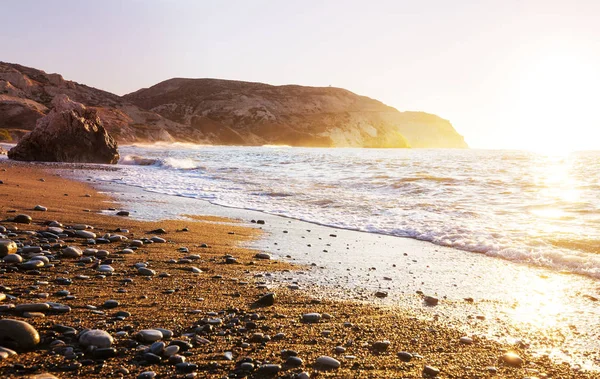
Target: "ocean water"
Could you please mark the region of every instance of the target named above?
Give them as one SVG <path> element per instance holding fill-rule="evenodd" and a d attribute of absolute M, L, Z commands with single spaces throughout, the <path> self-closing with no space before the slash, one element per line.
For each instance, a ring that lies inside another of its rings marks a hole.
<path fill-rule="evenodd" d="M 339 228 L 418 239 L 436 244 L 563 272 L 574 273 L 600 279 L 600 152 L 583 152 L 566 155 L 549 155 L 519 151 L 384 149 L 336 149 L 269 147 L 234 147 L 175 144 L 169 145 L 126 146 L 121 148 L 121 170 L 98 173 L 100 180 L 143 188 L 147 191 L 207 200 L 214 204 L 260 211 Z"/>

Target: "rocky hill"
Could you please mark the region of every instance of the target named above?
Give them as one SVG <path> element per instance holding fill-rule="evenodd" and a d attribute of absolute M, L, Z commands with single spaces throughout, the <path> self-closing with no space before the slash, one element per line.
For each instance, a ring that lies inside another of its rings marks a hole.
<path fill-rule="evenodd" d="M 66 94 L 73 100 L 95 110 L 108 131 L 121 143 L 164 141 L 178 141 L 220 144 L 251 145 L 280 144 L 299 146 L 411 147 L 467 147 L 465 142 L 448 121 L 431 114 L 416 112 L 401 112 L 380 102 L 343 89 L 330 87 L 278 86 L 256 83 L 211 79 L 170 79 L 147 89 L 142 89 L 122 97 L 74 82 L 65 80 L 59 74 L 49 74 L 36 69 L 0 62 L 0 128 L 8 129 L 11 135 L 17 139 L 34 127 L 37 119 L 48 113 L 53 98 L 59 94 Z"/>

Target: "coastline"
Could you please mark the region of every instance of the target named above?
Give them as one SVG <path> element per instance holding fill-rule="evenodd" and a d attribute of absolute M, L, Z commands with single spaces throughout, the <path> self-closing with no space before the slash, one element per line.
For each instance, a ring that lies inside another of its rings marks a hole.
<path fill-rule="evenodd" d="M 35 293 L 43 291 L 51 294 L 63 288 L 52 280 L 59 276 L 85 274 L 91 278 L 83 282 L 74 281 L 68 290 L 77 297 L 68 302 L 71 312 L 27 320 L 43 335 L 39 348 L 0 361 L 0 375 L 10 378 L 49 370 L 60 378 L 117 376 L 124 367 L 132 378 L 149 369 L 165 377 L 175 375 L 173 364 L 163 363 L 146 365 L 138 358 L 141 347 L 130 348 L 130 336 L 116 338 L 118 357 L 108 359 L 100 366 L 96 360 L 73 371 L 57 369 L 71 362 L 59 354 L 49 355 L 49 342 L 61 336 L 78 351 L 78 344 L 52 330 L 54 324 L 68 325 L 80 330 L 84 328 L 103 328 L 113 335 L 130 325 L 132 333 L 145 328 L 166 328 L 174 331 L 177 339 L 194 330 L 207 317 L 242 320 L 254 313 L 260 314 L 254 321 L 264 335 L 260 342 L 250 342 L 257 330 L 222 324 L 200 334 L 207 344 L 195 342 L 187 361 L 197 364 L 200 377 L 222 377 L 235 369 L 235 362 L 249 355 L 257 367 L 267 363 L 283 364 L 282 349 L 295 350 L 303 361 L 303 367 L 280 371 L 280 376 L 307 371 L 314 377 L 313 364 L 320 355 L 332 356 L 342 362 L 339 369 L 318 373 L 318 377 L 422 377 L 425 365 L 440 369 L 439 377 L 486 377 L 494 374 L 509 378 L 538 377 L 582 378 L 595 377 L 595 373 L 575 370 L 564 364 L 554 364 L 546 357 L 534 357 L 522 346 L 503 344 L 472 335 L 473 344 L 460 343 L 464 333 L 448 325 L 442 316 L 423 320 L 392 308 L 324 297 L 317 299 L 305 292 L 276 286 L 276 303 L 272 306 L 255 309 L 250 306 L 260 295 L 270 291 L 266 286 L 269 278 L 278 275 L 291 276 L 291 270 L 304 269 L 305 263 L 294 265 L 281 260 L 261 260 L 253 258 L 257 251 L 240 246 L 257 240 L 260 233 L 247 222 L 230 222 L 209 217 L 202 221 L 161 219 L 158 211 L 153 222 L 104 214 L 107 208 L 119 208 L 114 198 L 98 192 L 87 184 L 55 176 L 54 167 L 1 161 L 2 179 L 0 209 L 7 218 L 9 210 L 30 214 L 35 222 L 30 226 L 19 226 L 24 230 L 40 230 L 42 221 L 56 219 L 66 224 L 83 223 L 93 225 L 97 231 L 106 232 L 121 228 L 129 229 L 130 239 L 149 236 L 148 231 L 164 227 L 168 243 L 145 246 L 132 254 L 118 254 L 124 244 L 109 245 L 111 251 L 116 250 L 112 264 L 116 273 L 103 279 L 97 277 L 91 266 L 62 261 L 53 268 L 41 270 L 41 277 L 34 277 L 18 272 L 2 273 L 2 284 L 19 297 L 2 303 L 23 303 L 40 302 Z M 135 262 L 149 261 L 153 269 L 171 275 L 146 281 L 137 277 L 125 287 L 121 280 L 135 273 L 130 269 Z M 121 303 L 118 308 L 100 314 L 92 312 L 86 305 L 100 306 L 108 299 L 116 299 Z M 502 362 L 503 352 L 515 351 L 525 362 L 522 367 L 514 367 Z M 300 323 L 301 314 L 316 312 L 332 315 L 315 324 Z M 200 259 L 183 265 L 168 263 L 169 259 L 179 259 L 188 254 L 198 254 Z M 132 314 L 124 321 L 115 322 L 112 316 L 118 309 Z M 406 364 L 396 354 L 403 351 L 415 353 L 415 357 Z M 391 342 L 385 351 L 374 350 L 375 342 L 386 340 Z M 23 291 L 38 280 L 49 282 L 32 291 Z M 226 253 L 238 259 L 237 264 L 223 264 Z M 181 268 L 195 265 L 203 271 L 197 275 Z M 31 211 L 37 203 L 49 207 L 47 212 Z M 335 346 L 345 346 L 345 353 L 334 353 Z M 183 254 L 176 250 L 184 245 L 190 252 Z M 16 370 L 15 363 L 23 364 L 26 370 Z M 232 360 L 223 357 L 225 352 L 232 352 Z M 280 339 L 272 338 L 278 333 L 286 334 Z M 187 227 L 191 232 L 174 232 Z M 39 366 L 33 373 L 26 369 Z M 265 333 L 272 337 L 268 342 L 264 337 Z M 81 360 L 88 357 L 81 350 Z M 210 248 L 199 247 L 205 242 Z"/>

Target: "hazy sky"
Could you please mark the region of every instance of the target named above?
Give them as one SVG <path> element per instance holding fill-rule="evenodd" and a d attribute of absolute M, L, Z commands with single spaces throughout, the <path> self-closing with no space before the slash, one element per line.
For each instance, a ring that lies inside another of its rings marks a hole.
<path fill-rule="evenodd" d="M 486 148 L 600 148 L 600 14 L 600 0 L 514 0 L 326 1 L 291 0 L 203 1 L 148 0 L 112 1 L 19 1 L 1 1 L 2 29 L 0 36 L 0 59 L 62 74 L 66 78 L 119 94 L 124 94 L 173 77 L 209 77 L 270 83 L 341 87 L 379 100 L 400 110 L 420 110 L 437 114 L 450 120 L 471 146 Z"/>

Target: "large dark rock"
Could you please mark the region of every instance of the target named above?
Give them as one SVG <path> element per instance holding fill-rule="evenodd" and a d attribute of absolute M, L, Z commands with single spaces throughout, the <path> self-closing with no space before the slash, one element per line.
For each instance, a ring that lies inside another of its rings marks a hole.
<path fill-rule="evenodd" d="M 8 152 L 8 157 L 13 160 L 32 161 L 90 163 L 117 163 L 119 156 L 116 142 L 105 129 L 95 110 L 73 101 L 67 95 L 57 95 L 52 102 L 53 108 L 49 114 L 37 121 L 35 129 L 24 137 L 17 145 Z"/>

